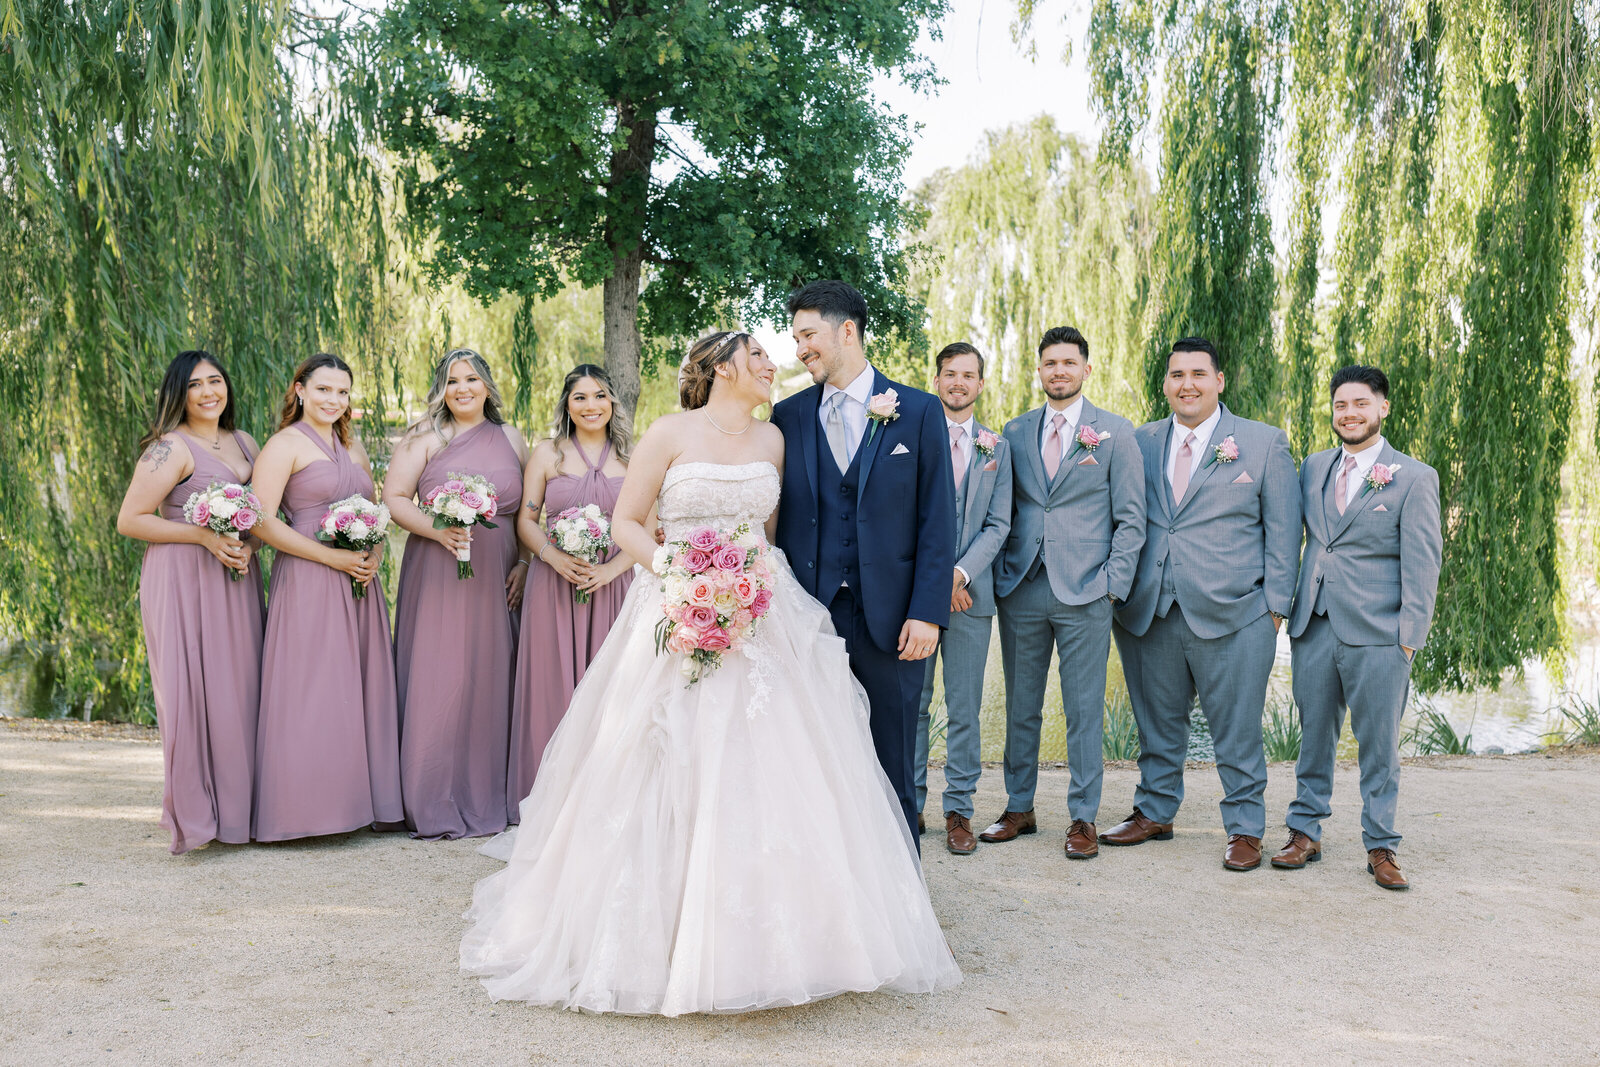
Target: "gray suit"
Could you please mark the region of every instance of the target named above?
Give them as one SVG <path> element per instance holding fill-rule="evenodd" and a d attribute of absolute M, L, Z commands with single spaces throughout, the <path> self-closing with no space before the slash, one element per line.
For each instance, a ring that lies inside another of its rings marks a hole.
<path fill-rule="evenodd" d="M 1442 557 L 1439 481 L 1434 469 L 1383 444 L 1377 461 L 1395 469 L 1392 482 L 1379 491 L 1364 486 L 1340 516 L 1333 494 L 1341 448 L 1308 456 L 1300 473 L 1306 540 L 1291 623 L 1293 690 L 1303 726 L 1302 752 L 1296 767 L 1297 795 L 1288 808 L 1287 826 L 1319 841 L 1321 821 L 1329 815 L 1336 745 L 1347 706 L 1357 743 L 1363 804 L 1362 827 L 1366 849 L 1395 848 L 1401 838 L 1394 830 L 1399 778 L 1399 725 L 1407 697 L 1411 664 L 1401 646 L 1421 649 L 1431 624 Z"/>
<path fill-rule="evenodd" d="M 1126 603 L 1117 608 L 1114 631 L 1141 740 L 1140 779 L 1134 802 L 1146 818 L 1170 825 L 1182 803 L 1190 708 L 1197 694 L 1214 738 L 1217 769 L 1225 790 L 1221 811 L 1227 833 L 1262 837 L 1265 827 L 1264 791 L 1268 780 L 1260 721 L 1277 638 L 1270 613 L 1287 617 L 1294 597 L 1302 521 L 1298 477 L 1283 430 L 1236 416 L 1224 407 L 1182 501 L 1174 502 L 1168 477 L 1173 421 L 1170 417 L 1143 425 L 1134 433 L 1144 459 L 1148 527 L 1133 588 Z M 1236 461 L 1217 461 L 1214 450 L 1231 436 L 1239 449 Z"/>
<path fill-rule="evenodd" d="M 1047 481 L 1040 444 L 1046 406 L 1013 418 L 1004 431 L 1014 457 L 1013 523 L 996 569 L 996 594 L 1007 697 L 1007 732 L 1004 770 L 1009 811 L 1031 811 L 1036 787 L 1043 701 L 1052 646 L 1058 651 L 1071 780 L 1068 801 L 1071 818 L 1093 823 L 1098 811 L 1102 774 L 1102 723 L 1112 607 L 1108 597 L 1127 598 L 1145 535 L 1144 468 L 1130 422 L 1084 401 L 1079 426 L 1094 427 L 1104 437 L 1092 452 L 1076 445 L 1065 455 L 1054 479 Z"/>
<path fill-rule="evenodd" d="M 943 657 L 947 719 L 944 812 L 973 817 L 972 795 L 981 772 L 980 716 L 984 675 L 995 611 L 993 568 L 1011 525 L 1013 479 L 1010 446 L 1003 438 L 995 444 L 992 456 L 984 456 L 975 446 L 957 497 L 957 565 L 970 577 L 966 588 L 974 602 L 965 612 L 952 612 L 948 628 L 941 634 L 938 653 L 928 658 L 917 727 L 915 769 L 918 811 L 924 807 L 927 789 L 929 710 L 934 688 L 936 663 Z M 987 429 L 974 421 L 979 433 Z"/>

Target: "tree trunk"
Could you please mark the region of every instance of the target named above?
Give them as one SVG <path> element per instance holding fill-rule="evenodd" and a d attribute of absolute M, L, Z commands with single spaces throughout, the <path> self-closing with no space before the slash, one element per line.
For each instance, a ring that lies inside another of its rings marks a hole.
<path fill-rule="evenodd" d="M 618 129 L 627 136 L 623 147 L 612 154 L 609 186 L 611 213 L 607 221 L 607 240 L 613 256 L 612 271 L 603 284 L 605 364 L 621 403 L 630 414 L 635 410 L 640 392 L 641 334 L 637 323 L 651 167 L 656 148 L 657 130 L 654 107 L 621 102 L 617 105 Z"/>

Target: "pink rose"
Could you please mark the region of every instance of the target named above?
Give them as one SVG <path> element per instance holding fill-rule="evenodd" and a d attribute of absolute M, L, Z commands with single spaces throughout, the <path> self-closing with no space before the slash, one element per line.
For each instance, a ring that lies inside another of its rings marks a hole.
<path fill-rule="evenodd" d="M 743 571 L 746 553 L 744 549 L 732 544 L 717 548 L 712 555 L 712 559 L 715 566 L 722 571 L 738 573 Z"/>
<path fill-rule="evenodd" d="M 716 549 L 720 545 L 721 540 L 716 530 L 709 527 L 699 527 L 688 534 L 688 542 L 691 547 L 709 553 Z"/>
<path fill-rule="evenodd" d="M 674 653 L 687 654 L 695 650 L 698 646 L 698 636 L 694 630 L 681 625 L 675 628 L 667 643 L 668 649 Z"/>
<path fill-rule="evenodd" d="M 446 492 L 454 494 L 460 494 L 466 489 L 465 484 L 459 479 L 452 478 L 443 483 L 441 488 Z"/>
<path fill-rule="evenodd" d="M 754 602 L 758 590 L 755 582 L 749 575 L 741 574 L 735 580 L 731 587 L 740 604 L 747 608 Z"/>
<path fill-rule="evenodd" d="M 593 519 L 586 520 L 586 525 L 591 538 L 598 539 L 603 536 L 603 530 Z"/>
<path fill-rule="evenodd" d="M 977 447 L 982 451 L 986 453 L 991 453 L 999 442 L 999 437 L 990 430 L 984 429 L 979 431 L 975 439 Z"/>
<path fill-rule="evenodd" d="M 498 502 L 496 497 L 490 496 L 487 500 L 482 512 L 484 518 L 488 519 L 492 519 L 497 513 Z"/>
<path fill-rule="evenodd" d="M 259 509 L 261 505 L 257 496 L 253 492 L 247 494 L 245 499 L 249 506 L 254 509 Z"/>
<path fill-rule="evenodd" d="M 712 565 L 712 557 L 707 551 L 690 547 L 684 554 L 682 562 L 684 567 L 692 573 L 699 574 L 707 570 Z"/>
<path fill-rule="evenodd" d="M 257 518 L 255 511 L 245 508 L 240 508 L 233 517 L 233 526 L 240 531 L 247 531 L 255 525 Z"/>
<path fill-rule="evenodd" d="M 242 487 L 231 483 L 223 488 L 223 495 L 229 499 L 237 499 L 244 495 L 244 491 Z"/>
<path fill-rule="evenodd" d="M 884 421 L 890 421 L 898 417 L 897 409 L 898 405 L 897 392 L 893 389 L 889 389 L 870 397 L 867 407 L 869 415 Z"/>
<path fill-rule="evenodd" d="M 753 624 L 755 617 L 752 611 L 745 607 L 736 612 L 729 626 L 736 632 L 742 635 Z"/>
<path fill-rule="evenodd" d="M 1103 438 L 1093 427 L 1085 425 L 1080 427 L 1077 436 L 1078 441 L 1085 449 L 1093 451 Z"/>
<path fill-rule="evenodd" d="M 690 605 L 711 607 L 716 591 L 714 583 L 704 577 L 696 579 L 690 583 L 686 591 L 686 600 Z"/>
<path fill-rule="evenodd" d="M 208 502 L 202 498 L 196 502 L 194 513 L 194 521 L 196 525 L 204 525 L 208 523 L 210 516 L 210 510 Z"/>
<path fill-rule="evenodd" d="M 1219 445 L 1217 450 L 1219 458 L 1227 463 L 1237 460 L 1239 455 L 1238 447 L 1234 438 L 1230 435 Z"/>
<path fill-rule="evenodd" d="M 556 521 L 563 521 L 571 518 L 577 515 L 580 510 L 576 507 L 569 507 L 558 514 Z"/>
<path fill-rule="evenodd" d="M 336 513 L 335 518 L 335 529 L 339 531 L 346 531 L 355 521 L 356 517 L 353 512 L 347 510 Z"/>
<path fill-rule="evenodd" d="M 727 632 L 720 627 L 715 626 L 703 632 L 700 639 L 699 647 L 707 651 L 718 652 L 726 650 L 730 647 L 731 641 Z"/>
<path fill-rule="evenodd" d="M 773 593 L 768 589 L 761 589 L 756 594 L 750 606 L 751 612 L 757 617 L 764 616 L 770 608 Z"/>
<path fill-rule="evenodd" d="M 1371 469 L 1368 479 L 1377 487 L 1381 487 L 1391 483 L 1393 476 L 1392 470 L 1387 465 L 1380 463 L 1375 463 Z"/>
<path fill-rule="evenodd" d="M 693 605 L 684 614 L 684 622 L 699 631 L 705 632 L 716 626 L 717 616 L 715 609 L 706 605 Z"/>
<path fill-rule="evenodd" d="M 481 510 L 486 502 L 484 497 L 480 494 L 473 491 L 467 490 L 462 493 L 461 499 L 463 504 L 475 512 Z"/>

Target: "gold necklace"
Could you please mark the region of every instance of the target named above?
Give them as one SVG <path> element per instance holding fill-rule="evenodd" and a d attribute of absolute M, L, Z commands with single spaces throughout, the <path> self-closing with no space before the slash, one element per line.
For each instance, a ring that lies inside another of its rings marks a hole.
<path fill-rule="evenodd" d="M 729 431 L 720 426 L 711 416 L 707 409 L 701 409 L 707 420 L 715 429 L 724 434 L 730 436 L 738 436 L 747 432 L 756 420 L 752 417 L 749 423 L 742 429 L 738 431 Z"/>

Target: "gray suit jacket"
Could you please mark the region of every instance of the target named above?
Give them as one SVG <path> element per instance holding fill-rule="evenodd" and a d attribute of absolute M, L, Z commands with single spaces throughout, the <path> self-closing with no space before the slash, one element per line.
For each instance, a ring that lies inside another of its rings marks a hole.
<path fill-rule="evenodd" d="M 1103 436 L 1093 453 L 1074 443 L 1053 480 L 1046 480 L 1040 442 L 1045 405 L 1009 421 L 1004 433 L 1013 455 L 1013 521 L 996 573 L 996 595 L 1003 597 L 1015 590 L 1041 556 L 1056 600 L 1068 605 L 1085 605 L 1109 595 L 1127 598 L 1145 535 L 1145 494 L 1143 462 L 1129 420 L 1097 408 L 1085 398 L 1079 425 L 1092 427 Z"/>
<path fill-rule="evenodd" d="M 964 614 L 979 617 L 995 615 L 994 565 L 1006 540 L 1012 522 L 1012 463 L 1009 443 L 1003 438 L 996 443 L 992 456 L 985 457 L 974 446 L 970 464 L 964 477 L 965 505 L 957 533 L 957 565 L 969 575 L 967 589 L 974 601 Z M 988 429 L 976 423 L 980 432 Z"/>
<path fill-rule="evenodd" d="M 1391 483 L 1379 491 L 1363 487 L 1342 516 L 1325 514 L 1324 493 L 1341 449 L 1321 451 L 1305 459 L 1300 475 L 1306 539 L 1290 630 L 1291 637 L 1302 636 L 1311 617 L 1320 586 L 1323 606 L 1338 639 L 1348 645 L 1398 644 L 1415 649 L 1423 647 L 1431 624 L 1442 557 L 1442 540 L 1438 475 L 1432 467 L 1397 451 L 1385 441 L 1377 461 L 1396 470 Z"/>
<path fill-rule="evenodd" d="M 1144 462 L 1147 532 L 1132 590 L 1115 617 L 1134 636 L 1146 633 L 1158 607 L 1163 580 L 1169 573 L 1186 622 L 1196 635 L 1210 640 L 1232 634 L 1270 611 L 1288 617 L 1295 593 L 1302 519 L 1300 486 L 1285 432 L 1276 427 L 1236 416 L 1223 405 L 1218 424 L 1181 503 L 1175 506 L 1166 472 L 1171 444 L 1171 417 L 1151 422 L 1134 431 Z M 1231 435 L 1239 449 L 1237 461 L 1216 462 L 1214 449 Z"/>

